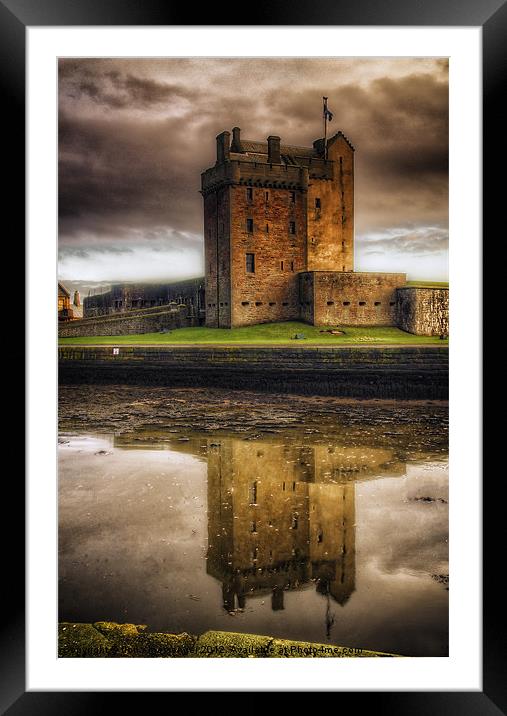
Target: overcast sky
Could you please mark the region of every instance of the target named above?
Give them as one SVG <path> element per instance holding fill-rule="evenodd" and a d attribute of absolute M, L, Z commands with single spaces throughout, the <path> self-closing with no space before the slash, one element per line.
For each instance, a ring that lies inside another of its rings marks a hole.
<path fill-rule="evenodd" d="M 329 108 L 334 114 L 328 134 L 342 130 L 355 146 L 355 170 L 356 270 L 406 271 L 410 278 L 447 279 L 448 220 L 448 62 L 442 59 L 198 59 L 68 59 L 60 61 L 59 275 L 62 280 L 85 291 L 117 281 L 167 280 L 202 275 L 202 198 L 199 193 L 201 172 L 215 162 L 215 135 L 239 125 L 243 138 L 263 140 L 270 134 L 280 135 L 284 143 L 309 145 L 322 134 L 322 95 L 329 96 Z"/>

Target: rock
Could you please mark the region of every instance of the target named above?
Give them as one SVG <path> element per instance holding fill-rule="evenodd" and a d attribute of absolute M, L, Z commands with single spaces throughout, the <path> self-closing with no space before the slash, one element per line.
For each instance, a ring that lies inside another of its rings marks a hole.
<path fill-rule="evenodd" d="M 294 341 L 295 340 L 301 340 L 306 339 L 306 338 L 305 334 L 299 333 L 298 333 L 293 336 Z"/>
<path fill-rule="evenodd" d="M 63 658 L 100 657 L 108 656 L 111 646 L 107 639 L 91 624 L 79 623 L 65 623 L 59 624 L 58 639 L 58 657 Z"/>
<path fill-rule="evenodd" d="M 199 637 L 195 646 L 195 656 L 203 658 L 211 658 L 215 657 L 230 658 L 247 658 L 251 656 L 263 657 L 268 655 L 269 646 L 272 641 L 271 637 L 220 631 L 208 631 Z"/>
<path fill-rule="evenodd" d="M 220 631 L 209 631 L 197 637 L 184 633 L 179 634 L 161 633 L 146 633 L 144 625 L 126 624 L 119 624 L 112 622 L 96 622 L 95 624 L 75 623 L 59 623 L 58 651 L 59 657 L 160 658 L 180 657 L 199 658 L 242 658 L 353 657 L 392 657 L 397 655 L 327 644 L 318 644 L 273 638 L 268 636 Z M 431 575 L 439 581 L 445 575 Z"/>

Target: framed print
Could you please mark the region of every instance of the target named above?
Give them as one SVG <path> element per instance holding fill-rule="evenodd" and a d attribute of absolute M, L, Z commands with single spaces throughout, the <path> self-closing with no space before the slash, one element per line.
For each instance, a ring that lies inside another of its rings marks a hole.
<path fill-rule="evenodd" d="M 2 635 L 3 709 L 9 714 L 100 709 L 100 692 L 217 691 L 339 691 L 382 702 L 391 712 L 500 713 L 505 706 L 493 589 L 482 594 L 481 451 L 481 134 L 500 136 L 494 102 L 500 92 L 506 11 L 502 3 L 455 8 L 446 4 L 331 9 L 300 6 L 286 14 L 259 6 L 248 26 L 202 15 L 201 25 L 187 25 L 186 12 L 157 5 L 24 3 L 11 1 L 1 4 L 6 106 L 13 147 L 26 145 L 27 349 L 26 615 L 21 606 L 22 556 L 13 551 L 11 607 Z M 497 184 L 484 192 L 484 205 L 496 208 Z M 24 177 L 17 159 L 11 185 L 19 193 Z M 22 504 L 18 483 L 8 504 Z M 489 546 L 498 522 L 487 520 Z"/>

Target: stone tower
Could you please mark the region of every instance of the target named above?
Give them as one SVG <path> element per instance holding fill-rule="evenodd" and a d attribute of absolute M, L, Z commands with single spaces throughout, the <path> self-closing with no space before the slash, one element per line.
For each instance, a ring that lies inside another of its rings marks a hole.
<path fill-rule="evenodd" d="M 206 326 L 227 328 L 266 322 L 300 319 L 302 302 L 298 273 L 310 271 L 352 272 L 354 257 L 354 148 L 340 131 L 329 140 L 325 149 L 323 139 L 316 140 L 311 148 L 282 144 L 279 136 L 269 136 L 266 142 L 242 140 L 237 126 L 231 133 L 226 131 L 217 136 L 217 163 L 201 175 L 204 212 Z"/>

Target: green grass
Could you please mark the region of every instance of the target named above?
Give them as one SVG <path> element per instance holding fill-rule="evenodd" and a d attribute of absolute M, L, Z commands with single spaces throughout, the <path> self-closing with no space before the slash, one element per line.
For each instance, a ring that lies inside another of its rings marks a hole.
<path fill-rule="evenodd" d="M 437 288 L 449 288 L 449 282 L 441 281 L 434 281 L 414 280 L 410 280 L 412 281 L 407 281 L 407 285 L 416 287 Z"/>
<path fill-rule="evenodd" d="M 446 344 L 447 340 L 443 341 L 436 337 L 415 336 L 393 327 L 343 327 L 344 335 L 334 335 L 324 332 L 328 327 L 321 328 L 298 322 L 280 322 L 230 329 L 217 329 L 201 327 L 176 329 L 168 333 L 149 333 L 136 335 L 79 337 L 63 338 L 59 340 L 60 345 L 98 345 L 193 344 L 197 345 L 216 344 L 262 344 L 281 345 L 285 344 L 298 345 L 339 345 L 356 344 L 360 345 L 389 344 L 393 345 L 408 344 L 412 345 L 425 344 Z M 305 340 L 293 340 L 294 334 L 304 334 Z"/>

